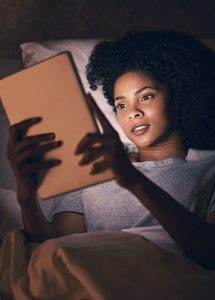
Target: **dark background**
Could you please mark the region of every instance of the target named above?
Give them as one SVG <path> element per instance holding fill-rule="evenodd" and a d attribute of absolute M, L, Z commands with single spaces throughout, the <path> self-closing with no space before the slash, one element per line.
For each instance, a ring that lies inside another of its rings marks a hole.
<path fill-rule="evenodd" d="M 200 38 L 215 38 L 215 0 L 113 0 L 0 0 L 0 57 L 16 57 L 19 53 L 18 46 L 21 42 L 51 39 L 74 38 L 114 38 L 120 36 L 128 30 L 139 29 L 151 30 L 158 29 L 175 29 L 189 33 Z"/>

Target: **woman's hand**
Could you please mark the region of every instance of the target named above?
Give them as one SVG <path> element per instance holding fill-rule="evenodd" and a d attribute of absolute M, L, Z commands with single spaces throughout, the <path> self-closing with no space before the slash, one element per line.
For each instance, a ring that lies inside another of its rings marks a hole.
<path fill-rule="evenodd" d="M 54 133 L 47 133 L 30 136 L 26 136 L 28 129 L 32 126 L 40 122 L 41 118 L 30 118 L 13 125 L 9 129 L 9 138 L 7 148 L 7 155 L 16 179 L 17 183 L 18 201 L 22 199 L 26 199 L 30 197 L 35 194 L 37 189 L 41 183 L 39 175 L 40 171 L 47 171 L 48 169 L 57 165 L 62 161 L 58 160 L 45 160 L 44 157 L 47 152 L 58 147 L 62 145 L 62 141 L 54 141 L 55 137 Z"/>
<path fill-rule="evenodd" d="M 133 166 L 130 161 L 126 152 L 119 138 L 118 134 L 113 128 L 109 122 L 100 110 L 90 94 L 88 96 L 90 104 L 94 112 L 98 118 L 102 126 L 103 130 L 103 134 L 97 133 L 89 133 L 81 140 L 76 149 L 75 154 L 84 154 L 79 164 L 84 165 L 94 162 L 91 172 L 91 174 L 96 174 L 101 172 L 109 168 L 111 169 L 118 184 L 128 189 L 134 184 L 137 177 L 139 173 Z M 99 161 L 95 162 L 94 161 L 103 156 L 103 160 L 100 159 Z"/>

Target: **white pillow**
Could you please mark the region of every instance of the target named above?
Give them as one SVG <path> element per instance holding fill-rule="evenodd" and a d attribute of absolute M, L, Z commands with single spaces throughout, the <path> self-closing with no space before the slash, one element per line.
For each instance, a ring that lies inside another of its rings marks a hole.
<path fill-rule="evenodd" d="M 109 105 L 103 95 L 101 88 L 99 88 L 95 91 L 90 90 L 88 82 L 86 76 L 85 68 L 88 62 L 88 58 L 90 55 L 94 46 L 101 40 L 95 39 L 75 39 L 73 40 L 44 41 L 42 42 L 31 42 L 25 43 L 21 45 L 23 60 L 23 62 L 26 67 L 53 56 L 63 51 L 69 51 L 72 55 L 74 59 L 76 65 L 84 88 L 86 92 L 90 92 L 95 99 L 97 103 L 100 108 L 105 114 L 112 125 L 118 132 L 123 143 L 132 143 L 124 134 L 117 122 L 115 112 L 113 111 L 113 107 Z"/>

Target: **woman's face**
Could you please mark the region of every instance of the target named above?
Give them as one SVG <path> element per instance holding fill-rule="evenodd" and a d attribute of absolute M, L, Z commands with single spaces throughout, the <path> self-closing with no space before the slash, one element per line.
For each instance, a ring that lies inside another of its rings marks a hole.
<path fill-rule="evenodd" d="M 137 72 L 128 72 L 119 77 L 116 82 L 114 88 L 115 108 L 116 106 L 117 118 L 119 123 L 127 137 L 139 148 L 143 148 L 158 145 L 167 140 L 170 135 L 174 130 L 174 123 L 170 118 L 169 114 L 170 100 L 168 89 L 164 86 L 143 73 Z"/>

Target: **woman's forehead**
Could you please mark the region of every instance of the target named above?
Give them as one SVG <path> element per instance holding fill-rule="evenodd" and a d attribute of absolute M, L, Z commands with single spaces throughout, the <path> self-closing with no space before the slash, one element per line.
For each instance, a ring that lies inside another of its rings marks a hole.
<path fill-rule="evenodd" d="M 114 94 L 117 94 L 123 92 L 127 90 L 135 90 L 143 88 L 154 88 L 159 89 L 163 86 L 149 75 L 142 72 L 132 71 L 134 72 L 129 72 L 125 73 L 117 78 L 117 79 L 114 86 Z"/>

